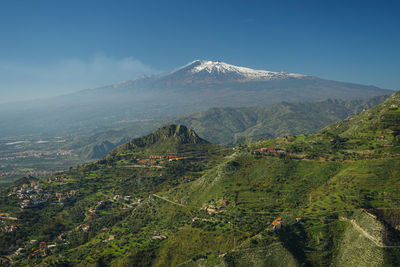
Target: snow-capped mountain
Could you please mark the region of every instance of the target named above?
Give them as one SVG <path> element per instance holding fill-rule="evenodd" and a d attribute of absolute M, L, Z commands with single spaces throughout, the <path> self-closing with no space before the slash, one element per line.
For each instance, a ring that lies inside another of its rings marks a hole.
<path fill-rule="evenodd" d="M 195 60 L 184 67 L 185 70 L 193 74 L 200 73 L 207 73 L 211 75 L 219 75 L 234 74 L 243 79 L 244 80 L 264 80 L 281 79 L 293 77 L 297 78 L 306 77 L 305 75 L 299 74 L 290 73 L 282 72 L 274 72 L 266 70 L 255 70 L 250 68 L 237 66 L 229 64 L 219 61 L 211 61 Z"/>
<path fill-rule="evenodd" d="M 214 61 L 196 60 L 168 74 L 163 78 L 185 79 L 189 79 L 188 82 L 230 82 L 234 81 L 238 82 L 255 81 L 264 81 L 294 78 L 304 78 L 309 76 L 298 74 L 282 72 L 276 72 L 265 70 L 255 70 L 250 68 L 237 66 L 219 61 Z"/>
<path fill-rule="evenodd" d="M 115 88 L 125 88 L 129 87 L 134 88 L 152 88 L 175 87 L 214 83 L 216 84 L 237 82 L 270 81 L 275 81 L 291 79 L 312 79 L 316 77 L 299 74 L 283 72 L 276 72 L 265 70 L 255 70 L 250 68 L 232 65 L 221 61 L 195 60 L 187 64 L 170 72 L 162 74 L 150 76 L 145 76 L 129 81 L 119 83 L 112 86 Z"/>
<path fill-rule="evenodd" d="M 34 127 L 40 131 L 51 126 L 55 132 L 68 127 L 72 129 L 81 129 L 83 125 L 101 125 L 112 124 L 119 121 L 144 121 L 175 116 L 204 110 L 211 107 L 242 107 L 258 105 L 267 105 L 283 101 L 290 102 L 323 100 L 328 98 L 335 99 L 362 99 L 391 93 L 392 91 L 370 86 L 327 80 L 316 77 L 298 74 L 260 70 L 237 66 L 218 61 L 207 61 L 195 60 L 184 66 L 162 74 L 142 77 L 132 80 L 89 90 L 84 90 L 76 93 L 47 100 L 25 103 L 4 108 L 0 113 L 0 126 L 3 134 L 13 135 L 16 131 L 32 133 Z M 19 117 L 8 116 L 10 109 L 16 110 L 13 114 L 24 114 Z M 24 117 L 24 124 L 19 118 Z M 1 123 L 7 121 L 11 123 Z"/>

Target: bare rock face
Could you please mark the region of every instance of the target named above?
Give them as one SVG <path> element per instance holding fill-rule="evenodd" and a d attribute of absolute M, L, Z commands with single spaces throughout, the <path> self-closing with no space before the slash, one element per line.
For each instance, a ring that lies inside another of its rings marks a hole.
<path fill-rule="evenodd" d="M 150 145 L 155 143 L 161 141 L 169 139 L 173 139 L 182 144 L 190 144 L 207 143 L 207 141 L 201 138 L 192 130 L 183 125 L 178 124 L 174 125 L 165 126 L 159 129 L 153 133 L 142 138 L 133 140 L 132 142 L 136 142 L 139 146 L 141 142 L 146 145 Z"/>
<path fill-rule="evenodd" d="M 191 148 L 202 146 L 216 146 L 201 138 L 192 130 L 183 125 L 179 124 L 174 124 L 166 126 L 160 128 L 154 132 L 146 136 L 139 138 L 134 139 L 118 147 L 109 154 L 108 157 L 117 155 L 116 154 L 130 151 L 131 152 L 136 151 L 136 152 L 145 150 L 150 153 L 177 153 L 182 147 L 186 147 Z"/>

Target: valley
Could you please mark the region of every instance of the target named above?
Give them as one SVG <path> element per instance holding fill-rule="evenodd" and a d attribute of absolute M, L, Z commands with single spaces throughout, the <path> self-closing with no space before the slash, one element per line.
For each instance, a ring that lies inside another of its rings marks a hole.
<path fill-rule="evenodd" d="M 2 230 L 0 234 L 3 262 L 12 261 L 15 266 L 31 265 L 56 266 L 70 265 L 157 266 L 229 266 L 234 265 L 319 266 L 323 265 L 342 266 L 350 262 L 353 266 L 397 266 L 400 262 L 400 243 L 398 203 L 400 196 L 399 172 L 400 142 L 399 137 L 400 95 L 398 91 L 381 103 L 354 116 L 327 126 L 315 133 L 261 140 L 229 148 L 210 143 L 183 125 L 169 125 L 141 138 L 137 138 L 117 147 L 100 160 L 78 166 L 40 181 L 31 177 L 20 179 L 15 184 L 1 189 L 0 208 L 6 218 L 13 217 L 17 221 L 2 219 Z M 48 201 L 39 206 L 21 208 L 21 204 L 26 198 L 35 200 L 22 190 L 33 190 L 28 194 L 41 195 Z"/>
<path fill-rule="evenodd" d="M 64 143 L 71 141 L 67 138 L 61 137 L 52 138 L 22 137 L 19 139 L 4 138 L 0 140 L 0 184 L 6 184 L 23 176 L 30 175 L 37 177 L 44 177 L 49 176 L 55 172 L 67 169 L 71 166 L 82 163 L 79 157 L 73 150 L 64 148 Z"/>

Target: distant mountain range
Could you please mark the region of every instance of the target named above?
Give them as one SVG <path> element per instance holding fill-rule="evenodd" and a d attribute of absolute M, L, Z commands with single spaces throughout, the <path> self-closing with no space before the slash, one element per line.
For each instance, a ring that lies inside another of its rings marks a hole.
<path fill-rule="evenodd" d="M 170 121 L 160 120 L 131 126 L 119 129 L 115 129 L 87 136 L 78 136 L 70 143 L 66 144 L 65 149 L 72 149 L 86 159 L 100 158 L 106 155 L 115 147 L 131 139 L 148 133 L 163 125 L 170 123 L 183 124 L 195 130 L 201 137 L 214 143 L 228 145 L 237 145 L 261 139 L 279 137 L 287 135 L 307 134 L 321 129 L 327 125 L 346 118 L 378 104 L 385 100 L 388 96 L 380 96 L 361 100 L 330 100 L 295 103 L 283 102 L 265 106 L 258 106 L 239 108 L 230 107 L 222 108 L 211 108 L 202 112 L 179 117 Z"/>
<path fill-rule="evenodd" d="M 381 96 L 368 99 L 360 100 L 334 100 L 330 99 L 322 101 L 290 103 L 288 102 L 283 102 L 266 106 L 260 106 L 237 108 L 230 107 L 224 108 L 212 108 L 205 111 L 179 118 L 174 122 L 183 124 L 193 129 L 202 137 L 215 143 L 224 144 L 233 144 L 235 145 L 261 139 L 280 137 L 286 135 L 308 134 L 321 129 L 327 125 L 354 115 L 366 109 L 368 109 L 380 103 L 385 100 L 386 96 Z"/>
<path fill-rule="evenodd" d="M 272 104 L 284 101 L 291 102 L 324 100 L 329 98 L 336 99 L 363 99 L 393 93 L 393 91 L 370 86 L 327 80 L 312 76 L 288 73 L 257 70 L 232 65 L 218 61 L 204 61 L 196 60 L 180 68 L 162 75 L 148 76 L 99 88 L 84 90 L 77 93 L 56 97 L 51 99 L 0 105 L 0 137 L 5 136 L 27 134 L 77 134 L 99 132 L 132 122 L 171 118 L 181 115 L 201 111 L 213 107 L 241 107 Z"/>

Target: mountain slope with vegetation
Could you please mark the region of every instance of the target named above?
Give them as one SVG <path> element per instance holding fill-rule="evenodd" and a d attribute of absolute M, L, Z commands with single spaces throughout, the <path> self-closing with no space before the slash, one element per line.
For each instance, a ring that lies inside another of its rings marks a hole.
<path fill-rule="evenodd" d="M 380 96 L 369 99 L 361 100 L 330 100 L 300 103 L 294 103 L 284 102 L 267 106 L 236 108 L 214 108 L 178 119 L 176 122 L 186 125 L 194 130 L 202 137 L 215 143 L 226 144 L 238 144 L 261 139 L 277 137 L 288 135 L 307 134 L 321 129 L 327 125 L 346 118 L 378 104 L 382 102 L 387 96 Z"/>
<path fill-rule="evenodd" d="M 237 266 L 245 265 L 300 266 L 345 266 L 349 263 L 355 266 L 398 266 L 400 262 L 400 214 L 396 208 L 400 197 L 400 164 L 398 139 L 400 91 L 382 103 L 349 119 L 329 126 L 313 134 L 292 136 L 263 140 L 229 149 L 205 141 L 183 125 L 166 126 L 147 136 L 133 140 L 115 149 L 107 156 L 97 162 L 80 166 L 41 182 L 27 178 L 1 191 L 0 208 L 3 213 L 0 252 L 4 261 L 12 260 L 15 265 L 72 266 Z"/>

